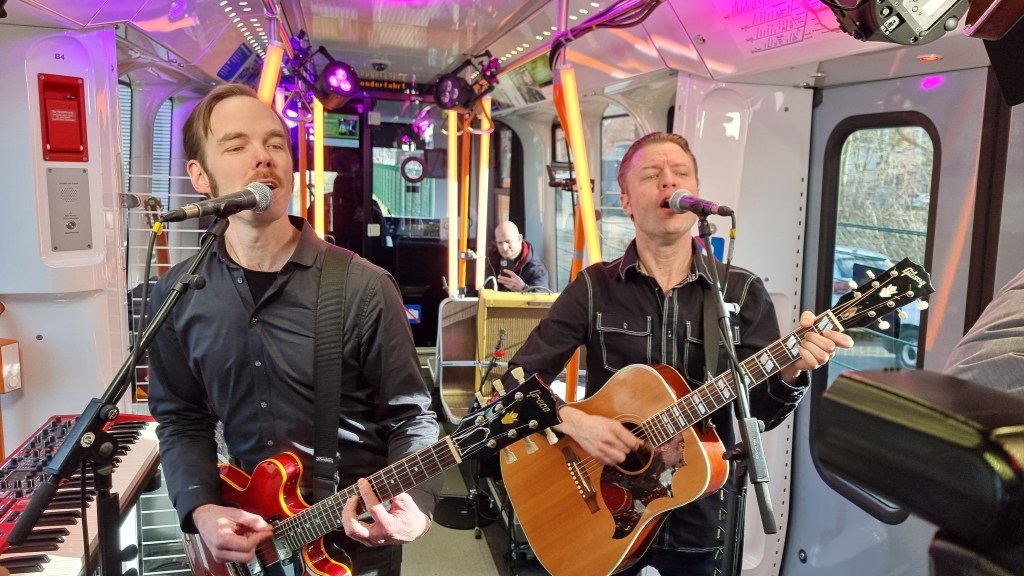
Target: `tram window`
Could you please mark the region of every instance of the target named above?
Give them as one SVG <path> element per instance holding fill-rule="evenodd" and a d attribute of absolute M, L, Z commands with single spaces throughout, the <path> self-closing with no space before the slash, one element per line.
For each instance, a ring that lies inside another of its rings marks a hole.
<path fill-rule="evenodd" d="M 136 338 L 136 330 L 139 325 L 139 315 L 143 307 L 141 300 L 147 267 L 144 256 L 148 253 L 142 232 L 151 228 L 157 215 L 167 206 L 170 187 L 172 124 L 172 100 L 165 100 L 152 120 L 152 133 L 133 125 L 132 89 L 129 84 L 119 82 L 118 93 L 120 110 L 122 162 L 122 184 L 124 193 L 130 193 L 138 203 L 125 205 L 129 232 L 126 236 L 124 244 L 128 290 L 126 297 L 132 341 Z M 170 230 L 154 239 L 153 261 L 149 263 L 149 283 L 168 269 L 171 263 L 167 243 L 168 233 L 177 235 L 178 231 Z M 145 401 L 148 395 L 148 356 L 144 355 L 137 366 L 133 388 L 134 401 Z M 137 131 L 140 144 L 133 149 L 132 131 Z M 151 154 L 147 162 L 143 161 L 146 153 Z M 146 142 L 152 147 L 147 150 Z"/>
<path fill-rule="evenodd" d="M 623 108 L 609 104 L 601 120 L 600 141 L 601 158 L 600 170 L 591 165 L 591 177 L 594 182 L 599 235 L 603 260 L 611 260 L 621 256 L 635 235 L 632 223 L 621 207 L 620 192 L 617 179 L 619 163 L 631 144 L 641 135 L 639 127 Z M 574 228 L 573 196 L 567 192 L 558 192 L 556 199 L 556 285 L 560 290 L 568 283 L 572 260 Z M 558 125 L 552 127 L 552 163 L 557 164 L 569 164 L 569 154 L 564 134 Z M 572 173 L 564 177 L 575 177 Z"/>
<path fill-rule="evenodd" d="M 601 176 L 599 181 L 601 218 L 599 224 L 603 259 L 611 260 L 621 256 L 635 235 L 632 222 L 622 209 L 617 175 L 621 160 L 632 143 L 641 136 L 639 128 L 633 118 L 625 113 L 620 107 L 612 105 L 607 108 L 601 124 Z"/>
<path fill-rule="evenodd" d="M 152 169 L 153 174 L 151 195 L 166 201 L 170 188 L 169 184 L 170 174 L 172 130 L 172 102 L 169 98 L 161 105 L 154 122 L 153 134 Z"/>
<path fill-rule="evenodd" d="M 437 219 L 436 189 L 444 190 L 444 180 L 438 180 L 438 161 L 443 161 L 445 155 L 429 150 L 433 145 L 433 130 L 415 134 L 412 124 L 384 122 L 373 130 L 372 165 L 373 201 L 380 206 L 384 216 L 421 219 Z M 408 187 L 401 174 L 401 165 L 407 156 L 420 156 L 427 164 L 429 177 L 419 182 L 415 189 Z"/>
<path fill-rule="evenodd" d="M 125 194 L 131 192 L 128 175 L 130 171 L 131 143 L 132 92 L 130 84 L 124 83 L 118 83 L 119 111 L 122 152 L 121 162 L 122 176 L 122 190 Z"/>
<path fill-rule="evenodd" d="M 556 267 L 554 273 L 554 282 L 556 291 L 561 291 L 569 282 L 574 243 L 574 211 L 573 207 L 575 199 L 573 193 L 555 188 L 556 238 Z M 569 154 L 564 131 L 556 122 L 552 127 L 552 152 L 551 163 L 568 166 Z M 560 178 L 569 178 L 568 171 L 556 176 Z"/>
<path fill-rule="evenodd" d="M 926 249 L 933 170 L 935 166 L 935 144 L 927 130 L 919 126 L 898 126 L 856 130 L 848 135 L 842 145 L 838 168 L 834 262 L 832 288 L 832 304 L 848 290 L 851 279 L 862 285 L 869 271 L 878 272 L 906 257 L 923 264 Z M 914 302 L 903 307 L 905 317 L 889 316 L 889 329 L 869 328 L 851 330 L 858 345 L 838 362 L 830 364 L 830 379 L 845 369 L 870 369 L 894 366 L 911 369 L 917 367 L 921 314 Z"/>
<path fill-rule="evenodd" d="M 552 161 L 558 163 L 568 163 L 569 159 L 568 151 L 568 147 L 564 131 L 561 127 L 556 125 L 552 128 L 553 153 Z"/>
<path fill-rule="evenodd" d="M 493 194 L 493 205 L 491 209 L 490 222 L 488 228 L 493 229 L 499 223 L 510 219 L 511 207 L 511 182 L 513 138 L 514 134 L 510 127 L 498 124 L 496 141 L 497 149 L 494 155 L 494 172 L 495 176 Z"/>

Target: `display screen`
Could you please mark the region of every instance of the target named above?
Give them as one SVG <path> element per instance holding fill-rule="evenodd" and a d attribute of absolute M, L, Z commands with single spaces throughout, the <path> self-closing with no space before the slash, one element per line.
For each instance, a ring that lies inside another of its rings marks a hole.
<path fill-rule="evenodd" d="M 547 54 L 542 54 L 525 63 L 524 67 L 528 72 L 532 80 L 539 87 L 544 87 L 552 84 L 553 79 Z"/>
<path fill-rule="evenodd" d="M 358 148 L 360 139 L 360 123 L 359 116 L 355 114 L 345 114 L 328 112 L 324 114 L 324 145 L 331 146 L 353 148 Z"/>

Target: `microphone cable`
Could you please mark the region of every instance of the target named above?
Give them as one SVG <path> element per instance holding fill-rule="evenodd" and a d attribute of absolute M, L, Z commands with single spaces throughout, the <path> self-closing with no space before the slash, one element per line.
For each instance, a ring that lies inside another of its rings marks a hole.
<path fill-rule="evenodd" d="M 150 278 L 155 251 L 156 238 L 163 233 L 163 223 L 156 219 L 152 225 L 145 257 L 145 261 L 140 302 L 138 309 L 138 320 L 134 326 L 131 351 L 132 359 L 132 366 L 130 379 L 134 389 L 138 391 L 138 364 L 141 359 L 141 355 L 138 351 L 142 335 L 148 323 L 148 311 Z M 133 312 L 137 309 L 133 303 L 131 308 Z"/>

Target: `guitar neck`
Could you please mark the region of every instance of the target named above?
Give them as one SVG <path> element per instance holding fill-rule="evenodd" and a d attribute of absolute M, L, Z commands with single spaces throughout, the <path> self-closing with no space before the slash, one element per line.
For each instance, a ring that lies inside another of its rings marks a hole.
<path fill-rule="evenodd" d="M 714 378 L 643 422 L 642 427 L 653 444 L 658 447 L 735 399 L 737 392 L 736 383 L 731 370 Z M 816 317 L 810 328 L 801 327 L 778 340 L 741 362 L 741 375 L 747 389 L 755 387 L 798 359 L 803 335 L 810 331 L 821 333 L 827 330 L 843 330 L 830 310 Z"/>
<path fill-rule="evenodd" d="M 534 376 L 521 382 L 509 391 L 483 408 L 465 417 L 456 430 L 449 435 L 371 475 L 367 479 L 373 491 L 381 502 L 386 502 L 467 459 L 491 453 L 535 432 L 559 424 L 553 394 L 541 380 Z M 275 549 L 285 547 L 295 551 L 337 529 L 342 528 L 342 514 L 345 504 L 350 498 L 360 496 L 358 486 L 354 484 L 319 502 L 276 523 L 274 527 Z"/>
<path fill-rule="evenodd" d="M 450 435 L 366 478 L 380 501 L 385 502 L 461 462 Z M 351 498 L 359 496 L 358 486 L 353 484 L 298 513 L 277 523 L 274 529 L 276 539 L 281 539 L 295 550 L 334 530 L 342 528 L 342 511 L 346 502 Z"/>

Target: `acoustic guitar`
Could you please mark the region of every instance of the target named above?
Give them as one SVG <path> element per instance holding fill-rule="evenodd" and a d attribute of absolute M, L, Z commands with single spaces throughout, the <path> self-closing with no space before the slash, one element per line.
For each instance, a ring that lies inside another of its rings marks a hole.
<path fill-rule="evenodd" d="M 714 431 L 700 432 L 694 425 L 735 399 L 736 389 L 731 370 L 691 391 L 678 373 L 669 366 L 632 365 L 616 373 L 593 397 L 571 405 L 587 413 L 618 419 L 645 443 L 643 448 L 619 465 L 606 467 L 586 453 L 569 435 L 554 444 L 518 442 L 506 449 L 512 456 L 501 459 L 502 478 L 523 530 L 539 561 L 554 575 L 605 575 L 628 568 L 643 555 L 668 512 L 718 490 L 727 479 L 728 465 L 722 458 L 724 448 Z M 927 271 L 906 259 L 862 287 L 844 295 L 833 308 L 817 316 L 811 328 L 797 329 L 741 362 L 746 386 L 755 386 L 798 359 L 801 337 L 808 331 L 843 330 L 868 324 L 933 291 Z"/>

